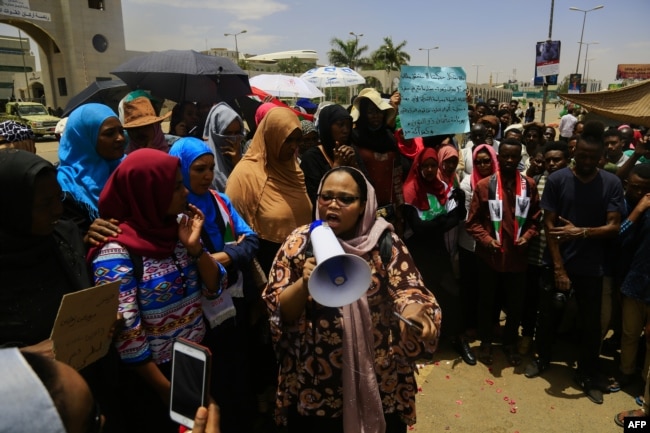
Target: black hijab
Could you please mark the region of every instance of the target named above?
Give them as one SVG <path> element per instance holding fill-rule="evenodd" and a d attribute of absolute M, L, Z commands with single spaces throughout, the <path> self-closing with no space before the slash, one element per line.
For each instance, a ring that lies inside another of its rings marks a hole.
<path fill-rule="evenodd" d="M 384 112 L 384 120 L 382 125 L 378 130 L 371 130 L 368 124 L 367 113 L 369 105 L 374 103 L 367 98 L 360 98 L 359 107 L 359 116 L 356 122 L 356 126 L 352 132 L 352 139 L 355 145 L 361 148 L 366 148 L 378 153 L 399 152 L 395 138 L 386 125 L 386 112 Z"/>
<path fill-rule="evenodd" d="M 331 132 L 331 125 L 340 120 L 349 120 L 351 126 L 352 118 L 346 109 L 336 103 L 325 107 L 320 111 L 318 119 L 318 131 L 321 145 L 322 145 L 325 152 L 332 161 L 334 158 L 334 148 L 336 144 Z M 344 144 L 351 144 L 349 143 L 341 143 Z"/>
<path fill-rule="evenodd" d="M 35 178 L 44 173 L 51 173 L 56 180 L 56 171 L 53 165 L 39 156 L 21 150 L 7 149 L 0 151 L 0 202 L 7 204 L 7 209 L 0 214 L 0 307 L 0 344 L 15 342 L 34 344 L 49 337 L 63 295 L 88 286 L 89 280 L 83 257 L 83 245 L 76 226 L 60 222 L 52 235 L 34 236 L 31 232 Z"/>

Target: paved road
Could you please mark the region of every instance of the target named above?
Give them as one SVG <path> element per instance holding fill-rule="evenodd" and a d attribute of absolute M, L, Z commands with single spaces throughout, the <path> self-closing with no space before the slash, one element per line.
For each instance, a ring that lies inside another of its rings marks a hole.
<path fill-rule="evenodd" d="M 37 154 L 47 160 L 53 163 L 58 162 L 58 141 L 52 140 L 48 137 L 40 140 L 36 142 L 36 146 Z"/>

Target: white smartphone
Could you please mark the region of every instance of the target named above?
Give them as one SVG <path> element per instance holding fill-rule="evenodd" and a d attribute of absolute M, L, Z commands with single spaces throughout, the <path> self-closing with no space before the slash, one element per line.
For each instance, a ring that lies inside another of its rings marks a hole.
<path fill-rule="evenodd" d="M 197 409 L 201 406 L 207 407 L 209 398 L 210 369 L 211 361 L 211 353 L 208 348 L 187 340 L 179 338 L 173 344 L 172 372 L 171 383 L 170 416 L 172 420 L 191 429 L 194 427 L 194 419 Z"/>

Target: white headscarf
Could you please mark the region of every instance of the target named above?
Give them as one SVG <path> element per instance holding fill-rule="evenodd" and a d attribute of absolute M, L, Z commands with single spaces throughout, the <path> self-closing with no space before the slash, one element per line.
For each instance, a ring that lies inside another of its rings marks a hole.
<path fill-rule="evenodd" d="M 33 432 L 66 433 L 65 428 L 53 401 L 44 385 L 17 348 L 0 349 L 0 402 L 0 432 Z"/>

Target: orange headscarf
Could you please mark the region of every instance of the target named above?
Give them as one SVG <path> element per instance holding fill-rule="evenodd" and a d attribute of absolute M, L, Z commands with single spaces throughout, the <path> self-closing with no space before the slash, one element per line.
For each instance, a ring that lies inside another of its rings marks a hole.
<path fill-rule="evenodd" d="M 225 193 L 231 200 L 236 209 L 261 239 L 277 243 L 281 243 L 297 227 L 311 222 L 312 206 L 306 191 L 303 173 L 295 158 L 285 161 L 279 159 L 280 150 L 287 137 L 296 130 L 300 130 L 301 126 L 297 116 L 288 108 L 277 107 L 271 109 L 261 121 L 254 136 L 250 147 L 243 158 L 234 168 L 227 181 Z"/>

